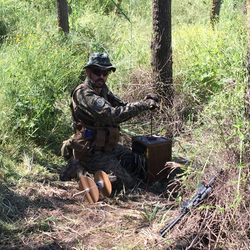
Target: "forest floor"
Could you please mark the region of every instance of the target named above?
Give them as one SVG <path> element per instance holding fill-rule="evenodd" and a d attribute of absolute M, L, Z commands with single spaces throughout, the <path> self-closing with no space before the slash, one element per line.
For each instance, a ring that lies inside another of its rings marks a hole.
<path fill-rule="evenodd" d="M 30 180 L 26 177 L 14 183 L 0 183 L 0 196 L 3 205 L 0 209 L 0 220 L 1 224 L 0 239 L 0 250 L 54 250 L 63 249 L 67 250 L 98 249 L 159 249 L 176 250 L 187 249 L 191 250 L 206 249 L 249 249 L 249 213 L 248 209 L 250 197 L 249 188 L 249 180 L 244 185 L 244 200 L 242 196 L 237 197 L 233 195 L 236 186 L 233 180 L 237 174 L 238 168 L 230 168 L 217 178 L 212 190 L 205 202 L 191 209 L 190 213 L 186 214 L 164 238 L 159 236 L 160 230 L 180 215 L 181 211 L 181 204 L 191 199 L 195 194 L 195 181 L 190 174 L 188 183 L 194 183 L 189 187 L 180 185 L 178 174 L 181 167 L 186 167 L 176 162 L 172 162 L 172 172 L 169 179 L 158 181 L 148 185 L 138 179 L 133 188 L 129 189 L 124 188 L 118 192 L 114 189 L 110 196 L 105 198 L 101 196 L 98 202 L 90 204 L 84 199 L 84 195 L 74 196 L 80 190 L 77 181 L 62 182 L 58 180 L 58 169 L 54 174 Z M 216 173 L 209 173 L 209 179 Z"/>
<path fill-rule="evenodd" d="M 32 186 L 28 185 L 1 184 L 0 187 L 5 206 L 4 210 L 8 218 L 2 218 L 8 226 L 3 231 L 0 236 L 1 245 L 0 250 L 29 249 L 49 250 L 58 249 L 161 249 L 169 243 L 169 239 L 160 237 L 159 232 L 166 222 L 166 211 L 177 202 L 167 198 L 166 181 L 158 182 L 150 186 L 142 182 L 138 181 L 134 188 L 127 190 L 113 191 L 110 197 L 104 198 L 100 197 L 99 201 L 94 204 L 90 204 L 83 199 L 83 195 L 73 197 L 73 194 L 79 192 L 79 187 L 76 181 L 65 182 L 55 181 L 48 179 L 33 182 Z M 180 211 L 178 208 L 177 211 L 169 211 L 167 221 L 170 222 Z"/>

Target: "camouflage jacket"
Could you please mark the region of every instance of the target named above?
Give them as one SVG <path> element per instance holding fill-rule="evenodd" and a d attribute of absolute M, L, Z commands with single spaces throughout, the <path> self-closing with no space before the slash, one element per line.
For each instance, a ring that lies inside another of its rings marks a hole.
<path fill-rule="evenodd" d="M 118 126 L 122 122 L 126 121 L 131 118 L 141 113 L 142 111 L 151 109 L 148 103 L 144 101 L 135 102 L 131 103 L 125 103 L 108 89 L 107 85 L 105 84 L 101 91 L 100 95 L 96 92 L 88 78 L 87 77 L 82 84 L 78 85 L 76 89 L 72 92 L 72 96 L 71 111 L 74 124 L 81 121 L 87 128 L 88 126 L 101 127 Z"/>

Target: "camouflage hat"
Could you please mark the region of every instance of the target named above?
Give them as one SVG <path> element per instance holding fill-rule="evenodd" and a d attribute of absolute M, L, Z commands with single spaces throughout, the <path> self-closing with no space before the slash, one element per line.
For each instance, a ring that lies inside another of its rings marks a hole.
<path fill-rule="evenodd" d="M 116 70 L 116 68 L 111 65 L 108 55 L 105 53 L 94 53 L 90 56 L 89 61 L 82 69 L 84 69 L 88 67 L 94 65 L 102 68 L 111 69 L 114 73 Z"/>

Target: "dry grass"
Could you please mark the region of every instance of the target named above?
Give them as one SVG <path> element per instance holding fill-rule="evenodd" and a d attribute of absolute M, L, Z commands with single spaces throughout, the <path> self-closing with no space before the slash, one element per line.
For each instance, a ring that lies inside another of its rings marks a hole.
<path fill-rule="evenodd" d="M 156 188 L 155 186 L 147 187 L 141 183 L 132 190 L 114 195 L 107 199 L 100 199 L 95 205 L 90 205 L 81 199 L 82 197 L 73 198 L 73 194 L 79 190 L 76 182 L 63 183 L 56 181 L 47 181 L 46 183 L 34 182 L 30 188 L 22 183 L 14 187 L 1 185 L 1 233 L 0 237 L 1 245 L 0 249 L 114 249 L 248 249 L 249 243 L 249 195 L 250 183 L 248 178 L 238 186 L 233 180 L 239 174 L 238 169 L 231 168 L 218 177 L 212 193 L 206 201 L 198 207 L 192 209 L 190 213 L 184 216 L 169 233 L 165 238 L 159 237 L 159 230 L 179 215 L 180 211 L 178 203 L 174 198 L 170 199 L 163 191 L 168 183 L 163 183 Z M 184 185 L 175 191 L 182 191 L 185 202 L 194 195 L 195 190 L 187 190 Z M 147 211 L 151 215 L 153 210 L 156 206 L 160 209 L 150 221 L 144 212 Z M 249 176 L 249 169 L 244 169 L 241 176 Z M 189 182 L 192 182 L 194 177 L 190 177 Z"/>
<path fill-rule="evenodd" d="M 126 195 L 120 194 L 108 199 L 101 199 L 98 203 L 91 205 L 84 202 L 81 197 L 75 198 L 71 197 L 77 191 L 78 185 L 74 182 L 65 183 L 55 182 L 47 183 L 33 183 L 32 187 L 28 187 L 24 188 L 23 185 L 11 189 L 1 186 L 2 190 L 2 199 L 5 211 L 4 211 L 8 218 L 2 218 L 1 249 L 100 249 L 135 249 L 154 244 L 159 227 L 159 225 L 150 224 L 143 215 L 143 208 L 149 206 L 145 203 L 152 204 L 158 202 L 161 206 L 165 205 L 165 200 L 157 195 L 152 195 L 147 191 L 138 189 L 132 193 L 130 192 Z M 16 202 L 22 204 L 19 208 L 16 204 Z M 16 228 L 10 229 L 11 223 Z M 156 220 L 161 217 L 157 214 Z M 15 213 L 16 217 L 11 218 Z"/>

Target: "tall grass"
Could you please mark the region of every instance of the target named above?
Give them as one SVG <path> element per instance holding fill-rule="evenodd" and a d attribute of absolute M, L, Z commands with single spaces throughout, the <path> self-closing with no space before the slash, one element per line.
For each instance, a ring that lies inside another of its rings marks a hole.
<path fill-rule="evenodd" d="M 182 92 L 186 93 L 199 103 L 207 99 L 211 96 L 220 92 L 226 85 L 226 81 L 234 81 L 245 82 L 245 62 L 247 37 L 246 30 L 246 15 L 243 15 L 243 3 L 239 5 L 239 9 L 234 10 L 230 1 L 224 1 L 221 10 L 220 21 L 213 29 L 209 21 L 208 5 L 203 0 L 203 4 L 198 5 L 200 9 L 194 13 L 199 13 L 206 12 L 205 18 L 198 22 L 196 18 L 192 21 L 183 23 L 178 22 L 173 32 L 173 40 L 175 71 L 177 89 Z M 196 7 L 197 3 L 189 3 L 190 8 Z"/>
<path fill-rule="evenodd" d="M 57 21 L 55 4 L 53 0 L 28 1 L 0 0 L 0 16 L 7 29 L 7 35 L 1 42 L 0 64 L 2 69 L 0 99 L 1 110 L 0 115 L 0 131 L 2 138 L 18 138 L 25 143 L 33 141 L 36 145 L 56 150 L 59 155 L 60 143 L 72 133 L 69 110 L 68 108 L 70 92 L 79 82 L 80 69 L 87 61 L 90 54 L 97 51 L 106 51 L 117 68 L 117 73 L 110 76 L 109 83 L 110 88 L 115 91 L 122 97 L 124 85 L 128 85 L 131 73 L 140 74 L 138 68 L 150 72 L 151 5 L 151 1 L 133 0 L 123 0 L 121 7 L 124 14 L 115 14 L 113 1 L 92 2 L 75 0 L 69 1 L 72 11 L 69 16 L 70 24 L 70 34 L 66 36 L 57 32 Z M 173 2 L 172 11 L 172 34 L 174 83 L 177 96 L 185 96 L 185 102 L 193 103 L 196 110 L 203 110 L 207 113 L 199 113 L 199 122 L 207 117 L 213 120 L 217 111 L 226 117 L 227 111 L 218 106 L 213 106 L 225 91 L 230 97 L 236 90 L 237 101 L 242 100 L 244 94 L 246 42 L 246 17 L 243 13 L 243 1 L 236 2 L 229 0 L 223 2 L 221 12 L 220 21 L 213 30 L 209 22 L 210 1 L 192 1 Z M 223 98 L 223 107 L 230 107 L 229 99 Z M 240 109 L 240 114 L 237 119 L 242 122 L 244 110 Z M 241 87 L 229 88 L 232 83 L 241 85 Z M 187 121 L 192 114 L 188 113 L 186 117 Z M 237 106 L 243 103 L 233 103 Z M 136 79 L 141 79 L 139 74 Z"/>
<path fill-rule="evenodd" d="M 193 104 L 191 111 L 186 117 L 186 126 L 185 131 L 192 134 L 192 140 L 184 135 L 182 138 L 177 138 L 183 142 L 183 147 L 181 151 L 192 159 L 198 159 L 203 167 L 211 164 L 215 166 L 229 165 L 234 166 L 240 163 L 248 164 L 247 152 L 249 152 L 248 137 L 249 121 L 246 119 L 244 98 L 246 89 L 246 59 L 247 45 L 246 16 L 244 8 L 244 1 L 238 1 L 236 5 L 234 1 L 223 1 L 221 10 L 219 23 L 213 28 L 210 23 L 209 16 L 210 1 L 202 1 L 194 2 L 190 1 L 181 3 L 179 9 L 174 4 L 173 29 L 173 53 L 174 71 L 175 77 L 174 79 L 176 92 L 183 95 L 188 102 Z M 185 16 L 182 20 L 182 15 L 178 15 L 179 11 Z M 187 13 L 191 14 L 191 19 Z"/>

